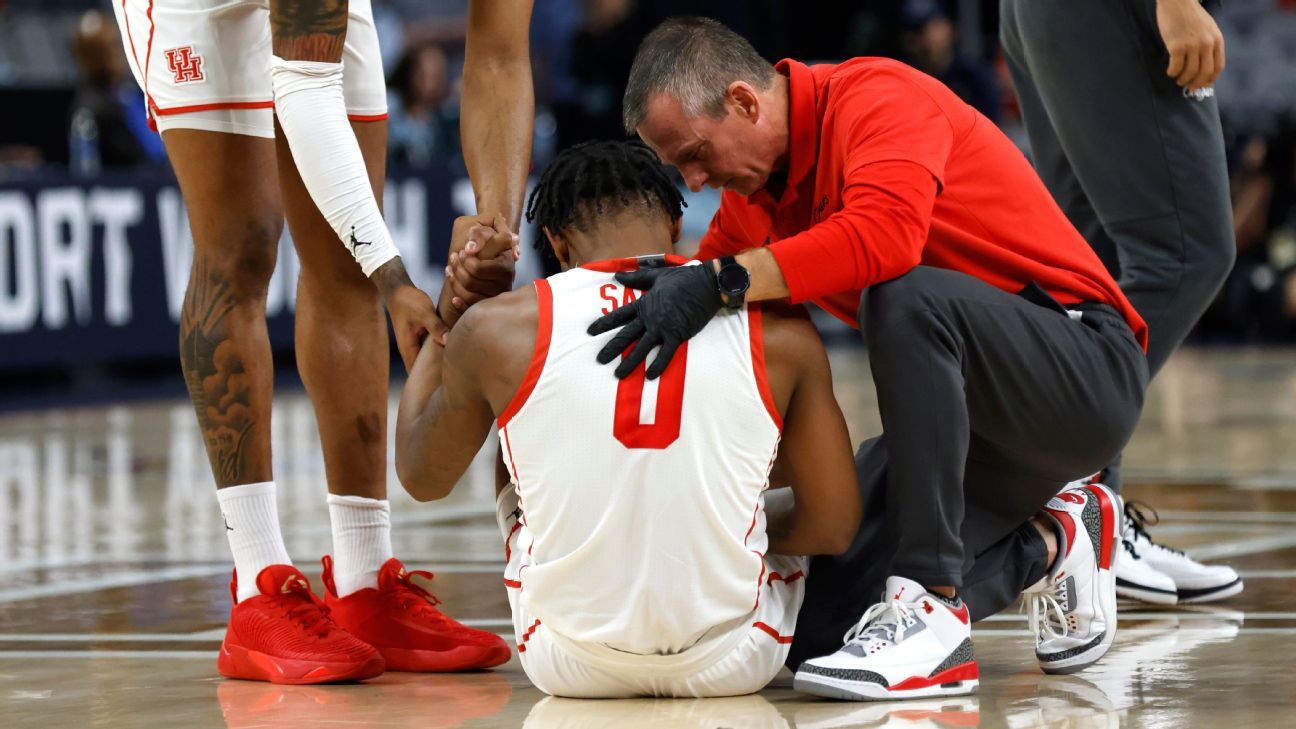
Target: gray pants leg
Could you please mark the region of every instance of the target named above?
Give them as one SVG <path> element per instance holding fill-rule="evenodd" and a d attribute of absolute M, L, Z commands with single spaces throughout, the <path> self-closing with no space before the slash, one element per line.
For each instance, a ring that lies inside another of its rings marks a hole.
<path fill-rule="evenodd" d="M 816 558 L 811 566 L 792 659 L 800 661 L 836 640 L 881 593 L 885 579 L 894 573 L 930 586 L 959 586 L 976 616 L 990 615 L 1010 603 L 1031 578 L 1039 578 L 1042 545 L 1022 527 L 1073 474 L 1099 468 L 1123 448 L 1138 419 L 1148 376 L 1145 357 L 1125 322 L 1110 308 L 1085 312 L 1083 321 L 1073 320 L 1061 309 L 1001 291 L 967 274 L 920 266 L 904 276 L 868 289 L 861 310 L 861 327 L 867 340 L 885 437 L 866 442 L 856 457 L 865 517 L 852 549 L 840 557 Z"/>
<path fill-rule="evenodd" d="M 1190 100 L 1165 72 L 1169 60 L 1155 22 L 1155 0 L 1092 0 L 1082 3 L 1059 0 L 1003 0 L 1000 7 L 1001 41 L 1018 95 L 1037 171 L 1060 206 L 1101 257 L 1150 328 L 1148 361 L 1154 375 L 1187 335 L 1219 289 L 1232 266 L 1235 252 L 1223 138 L 1216 99 Z M 1107 483 L 1120 490 L 1119 460 L 1111 464 Z"/>

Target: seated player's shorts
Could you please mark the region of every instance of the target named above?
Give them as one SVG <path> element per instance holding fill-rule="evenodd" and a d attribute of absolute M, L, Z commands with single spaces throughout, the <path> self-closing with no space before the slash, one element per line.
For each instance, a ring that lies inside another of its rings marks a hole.
<path fill-rule="evenodd" d="M 767 555 L 767 577 L 755 612 L 714 631 L 697 644 L 677 655 L 627 657 L 625 653 L 603 646 L 569 640 L 547 629 L 542 621 L 521 608 L 522 571 L 531 561 L 517 496 L 514 488 L 506 488 L 497 499 L 497 523 L 506 542 L 507 561 L 504 578 L 511 608 L 519 658 L 525 673 L 535 686 L 549 695 L 574 698 L 675 697 L 703 697 L 736 696 L 760 691 L 775 677 L 787 657 L 803 597 L 807 558 Z"/>
<path fill-rule="evenodd" d="M 270 138 L 274 138 L 273 101 L 270 72 L 272 54 L 269 0 L 124 0 L 112 3 L 131 70 L 145 95 L 150 121 L 161 132 L 175 127 Z M 385 82 L 370 0 L 349 0 L 349 20 L 343 56 L 345 101 L 348 115 L 354 121 L 375 121 L 387 118 Z"/>

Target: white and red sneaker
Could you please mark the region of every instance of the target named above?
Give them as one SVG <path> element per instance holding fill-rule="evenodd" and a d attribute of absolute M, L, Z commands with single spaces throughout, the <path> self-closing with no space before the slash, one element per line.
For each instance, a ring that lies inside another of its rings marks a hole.
<path fill-rule="evenodd" d="M 970 615 L 966 605 L 960 601 L 957 607 L 925 590 L 921 584 L 894 575 L 888 579 L 883 601 L 870 607 L 855 626 L 844 636 L 844 647 L 834 654 L 803 662 L 794 676 L 794 689 L 808 694 L 848 700 L 888 700 L 971 694 L 978 685 L 978 669 L 970 636 Z"/>
<path fill-rule="evenodd" d="M 1121 499 L 1101 484 L 1088 484 L 1077 488 L 1066 489 L 1049 501 L 1044 510 L 1059 528 L 1059 555 L 1050 574 L 1024 592 L 1028 600 L 1030 627 L 1036 638 L 1036 655 L 1045 673 L 1072 673 L 1090 666 L 1104 656 L 1114 640 L 1117 624 L 1115 566 L 1120 554 Z"/>

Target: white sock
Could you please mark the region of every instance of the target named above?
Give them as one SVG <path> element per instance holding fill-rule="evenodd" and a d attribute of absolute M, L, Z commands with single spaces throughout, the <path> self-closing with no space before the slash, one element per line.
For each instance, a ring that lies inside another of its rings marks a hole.
<path fill-rule="evenodd" d="M 271 72 L 275 111 L 304 184 L 316 206 L 360 265 L 366 276 L 399 254 L 379 210 L 357 140 L 347 118 L 343 88 L 343 67 L 341 63 L 290 61 L 273 56 Z"/>
<path fill-rule="evenodd" d="M 258 575 L 265 567 L 276 564 L 291 564 L 281 532 L 277 511 L 275 483 L 271 481 L 217 489 L 217 494 L 237 572 L 237 598 L 238 602 L 261 593 L 256 584 Z"/>
<path fill-rule="evenodd" d="M 377 588 L 379 568 L 394 556 L 391 540 L 390 506 L 388 501 L 355 496 L 329 494 L 327 499 L 331 518 L 334 552 L 334 566 L 333 575 L 338 597 L 343 597 L 365 588 Z"/>

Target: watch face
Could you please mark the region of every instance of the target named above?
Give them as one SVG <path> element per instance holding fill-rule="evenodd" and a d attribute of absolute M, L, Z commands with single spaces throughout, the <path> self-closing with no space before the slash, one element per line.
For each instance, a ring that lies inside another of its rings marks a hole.
<path fill-rule="evenodd" d="M 750 283 L 749 272 L 740 265 L 731 264 L 722 267 L 719 272 L 718 279 L 721 287 L 728 293 L 741 293 L 746 291 Z"/>

